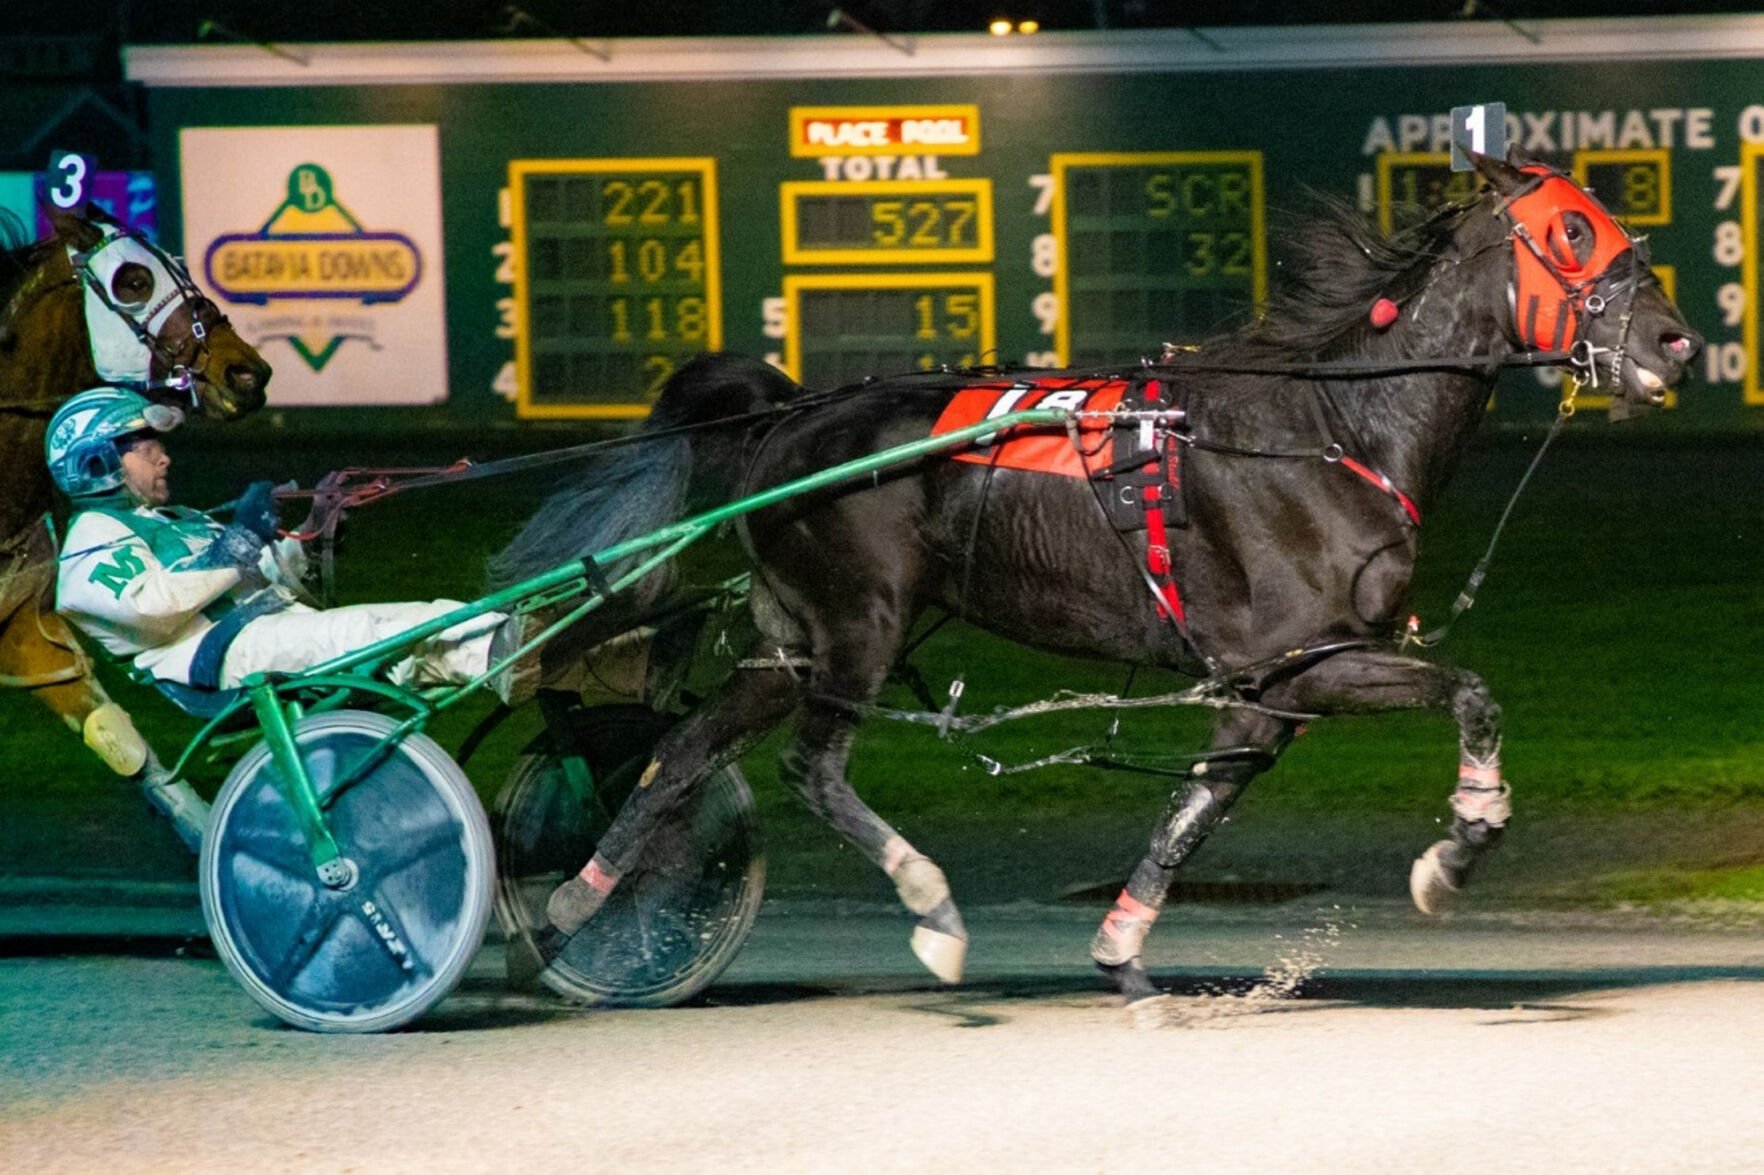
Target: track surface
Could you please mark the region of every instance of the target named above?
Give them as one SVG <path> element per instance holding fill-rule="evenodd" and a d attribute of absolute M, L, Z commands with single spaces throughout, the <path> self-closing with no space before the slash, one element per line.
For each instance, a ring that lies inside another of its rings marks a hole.
<path fill-rule="evenodd" d="M 40 1171 L 279 1170 L 470 1171 L 1136 1170 L 1755 1170 L 1764 1140 L 1764 1105 L 1755 1094 L 1764 1052 L 1764 934 L 1754 913 L 1692 923 L 1620 915 L 1468 915 L 1435 927 L 1390 904 L 1289 904 L 1269 910 L 1188 907 L 1166 916 L 1153 965 L 1177 994 L 1157 1005 L 1125 1010 L 1096 986 L 1083 956 L 1095 911 L 1033 905 L 971 909 L 970 982 L 945 991 L 915 973 L 901 919 L 872 906 L 768 905 L 746 952 L 702 1005 L 662 1012 L 578 1012 L 501 986 L 498 948 L 488 947 L 462 989 L 414 1030 L 379 1038 L 323 1038 L 282 1029 L 264 1017 L 198 947 L 179 958 L 165 936 L 122 942 L 107 955 L 0 958 L 0 1169 Z"/>

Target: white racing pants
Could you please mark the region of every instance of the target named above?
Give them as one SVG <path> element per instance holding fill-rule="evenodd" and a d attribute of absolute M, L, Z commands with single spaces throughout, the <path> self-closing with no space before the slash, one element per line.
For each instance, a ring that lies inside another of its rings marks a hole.
<path fill-rule="evenodd" d="M 463 605 L 447 600 L 424 602 L 351 605 L 319 611 L 299 605 L 248 622 L 229 645 L 223 659 L 219 683 L 222 688 L 237 688 L 247 676 L 259 672 L 298 672 L 400 634 Z M 493 636 L 508 618 L 502 613 L 488 612 L 447 629 L 416 646 L 408 657 L 394 663 L 385 677 L 395 684 L 413 686 L 462 683 L 484 673 L 489 666 Z"/>

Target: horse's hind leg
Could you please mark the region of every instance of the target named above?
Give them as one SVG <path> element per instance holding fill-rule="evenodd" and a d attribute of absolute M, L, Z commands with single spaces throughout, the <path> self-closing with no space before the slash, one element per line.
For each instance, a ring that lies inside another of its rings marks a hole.
<path fill-rule="evenodd" d="M 1431 915 L 1443 911 L 1456 897 L 1476 861 L 1499 843 L 1510 814 L 1509 791 L 1500 771 L 1501 710 L 1476 674 L 1387 652 L 1363 651 L 1339 654 L 1313 667 L 1268 694 L 1271 704 L 1321 713 L 1362 713 L 1404 708 L 1448 710 L 1459 724 L 1460 762 L 1457 787 L 1450 800 L 1454 816 L 1449 838 L 1434 843 L 1412 866 L 1410 882 L 1411 896 L 1419 911 Z"/>
<path fill-rule="evenodd" d="M 690 788 L 717 768 L 746 752 L 796 706 L 801 688 L 793 668 L 786 662 L 762 666 L 756 657 L 754 666 L 737 670 L 712 699 L 682 720 L 659 744 L 638 785 L 615 816 L 589 862 L 552 892 L 547 903 L 547 920 L 563 935 L 574 935 L 593 917 L 623 876 L 636 865 L 655 825 L 687 796 Z"/>
<path fill-rule="evenodd" d="M 209 806 L 185 782 L 172 779 L 134 725 L 128 713 L 111 700 L 93 673 L 92 665 L 59 615 L 41 608 L 37 599 L 20 606 L 0 632 L 0 665 L 12 676 L 44 683 L 30 687 L 34 696 L 62 719 L 111 770 L 138 783 L 151 806 L 170 821 L 179 838 L 191 852 L 199 852 Z"/>
<path fill-rule="evenodd" d="M 1159 995 L 1141 961 L 1143 941 L 1160 912 L 1178 867 L 1199 847 L 1253 778 L 1270 767 L 1293 736 L 1291 723 L 1249 711 L 1226 711 L 1215 725 L 1208 755 L 1175 791 L 1152 836 L 1150 846 L 1092 940 L 1091 957 L 1130 1002 Z"/>

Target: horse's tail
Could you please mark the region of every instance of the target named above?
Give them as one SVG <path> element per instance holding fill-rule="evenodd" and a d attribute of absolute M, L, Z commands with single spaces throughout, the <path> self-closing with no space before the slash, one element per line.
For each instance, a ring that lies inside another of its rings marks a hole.
<path fill-rule="evenodd" d="M 735 489 L 745 439 L 755 427 L 769 427 L 768 411 L 800 391 L 795 383 L 766 363 L 736 355 L 718 353 L 701 356 L 680 369 L 666 383 L 642 431 L 663 435 L 611 450 L 589 461 L 579 474 L 551 495 L 488 566 L 493 587 L 505 587 L 543 573 L 571 559 L 581 558 L 652 532 L 682 517 L 689 509 L 724 499 Z M 639 614 L 672 589 L 671 569 L 658 569 L 622 600 L 618 615 Z"/>

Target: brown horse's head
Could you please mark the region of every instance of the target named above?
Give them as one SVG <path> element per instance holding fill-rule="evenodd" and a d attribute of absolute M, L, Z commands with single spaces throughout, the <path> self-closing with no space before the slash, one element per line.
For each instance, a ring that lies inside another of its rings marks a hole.
<path fill-rule="evenodd" d="M 140 382 L 147 396 L 222 421 L 240 418 L 263 406 L 272 369 L 252 346 L 239 337 L 219 308 L 196 287 L 182 263 L 141 238 L 102 220 L 90 220 L 52 209 L 57 241 L 66 246 L 75 284 L 84 290 L 87 343 L 98 381 Z"/>

